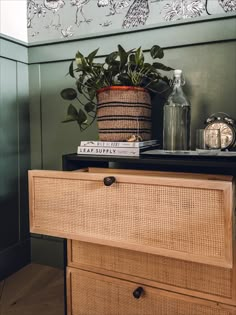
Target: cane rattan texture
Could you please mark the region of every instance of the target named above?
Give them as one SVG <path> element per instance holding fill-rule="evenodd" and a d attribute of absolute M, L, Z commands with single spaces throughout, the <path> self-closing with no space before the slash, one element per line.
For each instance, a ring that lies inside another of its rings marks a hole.
<path fill-rule="evenodd" d="M 101 268 L 103 270 L 113 271 L 146 279 L 155 281 L 161 283 L 167 284 L 182 288 L 205 293 L 222 297 L 232 298 L 232 269 L 227 269 L 218 267 L 195 263 L 144 253 L 94 244 L 85 242 L 76 241 L 72 241 L 71 256 L 71 265 L 75 267 L 84 266 Z M 70 261 L 68 263 L 70 266 Z"/>
<path fill-rule="evenodd" d="M 225 259 L 225 245 L 224 206 L 223 201 L 224 193 L 220 190 L 161 185 L 149 184 L 142 184 L 118 182 L 109 187 L 104 186 L 103 181 L 79 180 L 64 178 L 54 178 L 34 177 L 34 197 L 32 209 L 33 226 L 38 228 L 39 233 L 41 228 L 45 234 L 60 236 L 69 233 L 73 239 L 79 240 L 81 236 L 103 241 L 100 244 L 107 244 L 125 248 L 134 249 L 154 254 L 156 248 L 167 250 L 165 255 L 172 257 L 176 251 L 184 254 L 185 259 L 190 260 L 191 254 L 200 257 L 220 258 Z M 133 245 L 128 247 L 124 244 Z M 177 179 L 181 183 L 181 179 Z M 232 242 L 232 239 L 227 241 Z"/>
<path fill-rule="evenodd" d="M 126 90 L 117 90 L 113 89 L 100 92 L 97 97 L 98 101 L 97 112 L 97 118 L 100 140 L 105 141 L 124 141 L 128 139 L 133 135 L 139 135 L 143 140 L 147 140 L 151 139 L 151 104 L 150 95 L 144 90 L 136 89 Z"/>
<path fill-rule="evenodd" d="M 67 285 L 71 288 L 71 315 L 232 315 L 236 313 L 233 311 L 227 310 L 227 306 L 217 305 L 217 303 L 202 301 L 198 299 L 182 297 L 180 295 L 143 286 L 144 292 L 142 296 L 138 299 L 133 298 L 133 291 L 142 285 L 103 276 L 97 275 L 79 270 L 72 270 L 70 279 L 71 283 Z"/>

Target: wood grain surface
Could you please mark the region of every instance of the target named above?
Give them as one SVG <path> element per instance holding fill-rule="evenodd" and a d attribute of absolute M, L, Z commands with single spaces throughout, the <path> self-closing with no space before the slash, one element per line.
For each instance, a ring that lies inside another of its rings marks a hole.
<path fill-rule="evenodd" d="M 64 297 L 63 270 L 41 265 L 34 264 L 30 264 L 0 283 L 0 315 L 64 315 Z"/>

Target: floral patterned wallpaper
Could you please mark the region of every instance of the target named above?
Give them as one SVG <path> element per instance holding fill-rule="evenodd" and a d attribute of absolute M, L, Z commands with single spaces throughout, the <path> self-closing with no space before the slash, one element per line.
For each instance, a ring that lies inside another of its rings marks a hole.
<path fill-rule="evenodd" d="M 64 39 L 68 39 L 73 37 L 84 36 L 99 33 L 111 30 L 129 29 L 141 26 L 165 22 L 187 19 L 202 16 L 206 16 L 231 12 L 236 12 L 236 0 L 27 0 L 27 18 L 28 36 L 29 42 Z"/>

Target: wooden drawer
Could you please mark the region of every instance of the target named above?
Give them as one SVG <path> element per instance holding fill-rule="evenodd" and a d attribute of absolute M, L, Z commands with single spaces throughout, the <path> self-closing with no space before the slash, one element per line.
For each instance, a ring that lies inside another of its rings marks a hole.
<path fill-rule="evenodd" d="M 94 170 L 86 172 L 29 171 L 30 200 L 30 222 L 31 232 L 102 244 L 196 262 L 231 268 L 232 264 L 232 185 L 231 178 L 221 177 L 214 179 L 205 175 L 199 176 L 191 174 L 186 179 L 183 175 L 173 174 L 168 176 L 164 174 L 140 171 L 135 173 L 118 170 L 109 170 L 109 174 L 104 170 Z M 109 187 L 104 185 L 104 178 L 113 175 L 117 181 Z"/>
<path fill-rule="evenodd" d="M 68 307 L 68 315 L 156 315 L 235 315 L 236 311 L 235 307 L 228 306 L 221 304 L 201 299 L 194 298 L 174 293 L 145 286 L 139 283 L 134 283 L 92 273 L 84 271 L 78 269 L 68 268 L 67 273 Z M 141 287 L 144 291 L 139 298 L 134 298 L 133 293 L 136 289 Z"/>
<path fill-rule="evenodd" d="M 233 305 L 236 305 L 236 268 L 230 269 L 196 263 L 150 254 L 144 253 L 118 248 L 78 241 L 68 241 L 68 264 L 69 266 L 107 275 L 132 281 L 141 281 L 146 284 L 167 290 L 211 300 Z M 233 250 L 236 255 L 236 243 Z"/>

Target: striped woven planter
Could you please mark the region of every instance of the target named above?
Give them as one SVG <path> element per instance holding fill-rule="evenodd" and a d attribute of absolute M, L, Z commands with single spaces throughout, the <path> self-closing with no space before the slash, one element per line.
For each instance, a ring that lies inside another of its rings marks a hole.
<path fill-rule="evenodd" d="M 112 86 L 103 88 L 97 91 L 97 99 L 98 103 L 97 108 L 97 117 L 99 133 L 99 137 L 101 141 L 125 141 L 134 135 L 139 136 L 144 140 L 148 140 L 151 139 L 151 101 L 149 93 L 144 89 L 139 87 L 121 86 Z"/>

